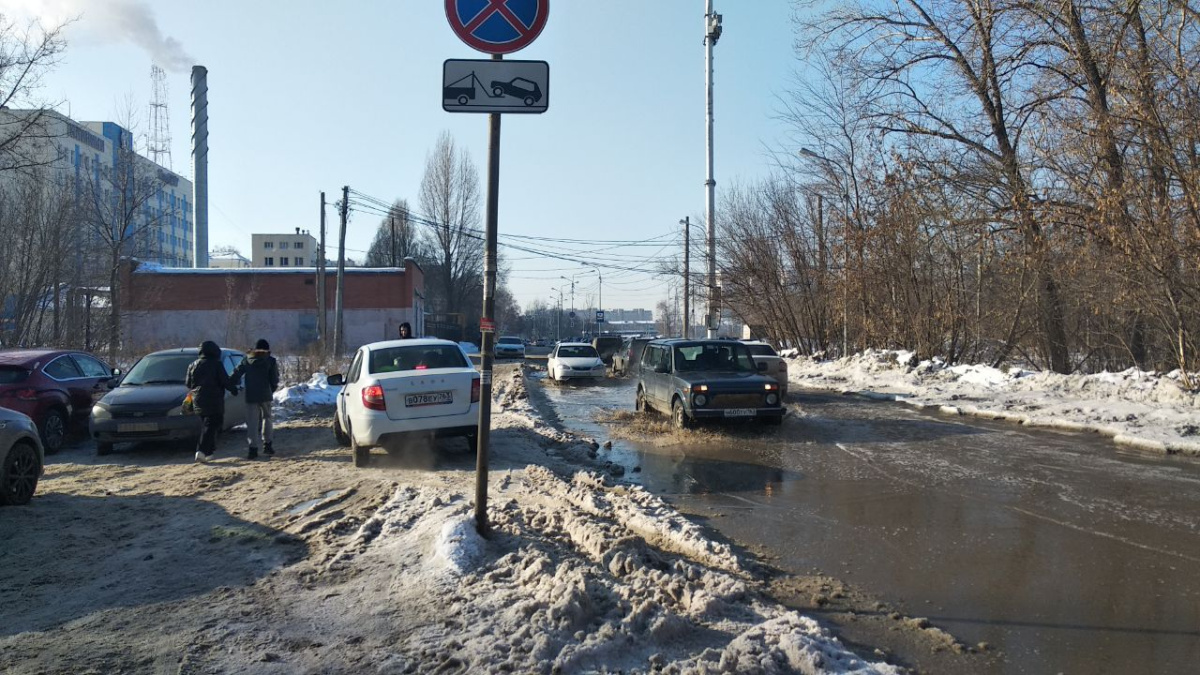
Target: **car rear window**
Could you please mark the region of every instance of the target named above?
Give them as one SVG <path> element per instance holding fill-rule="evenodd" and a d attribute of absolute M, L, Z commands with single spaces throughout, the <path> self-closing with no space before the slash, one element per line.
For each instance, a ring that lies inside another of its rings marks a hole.
<path fill-rule="evenodd" d="M 461 349 L 456 345 L 429 345 L 425 346 L 405 346 L 384 348 L 370 352 L 369 374 L 409 371 L 443 368 L 469 367 L 469 364 Z"/>
<path fill-rule="evenodd" d="M 0 366 L 0 385 L 12 384 L 16 384 L 24 381 L 29 377 L 30 371 L 24 368 L 8 366 Z"/>
<path fill-rule="evenodd" d="M 746 345 L 753 356 L 777 356 L 776 352 L 770 345 Z"/>
<path fill-rule="evenodd" d="M 598 353 L 592 346 L 568 346 L 566 347 L 560 347 L 558 353 L 558 358 L 598 358 Z"/>

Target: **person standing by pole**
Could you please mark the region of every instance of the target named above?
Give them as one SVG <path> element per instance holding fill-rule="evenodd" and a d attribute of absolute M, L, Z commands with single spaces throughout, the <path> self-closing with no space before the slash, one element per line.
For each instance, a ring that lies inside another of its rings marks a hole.
<path fill-rule="evenodd" d="M 274 456 L 272 406 L 273 394 L 279 384 L 279 373 L 276 359 L 271 355 L 268 340 L 258 339 L 255 346 L 236 368 L 233 374 L 233 382 L 236 387 L 244 378 L 248 451 L 247 458 L 252 460 L 258 458 L 258 448 L 262 446 L 265 456 Z"/>

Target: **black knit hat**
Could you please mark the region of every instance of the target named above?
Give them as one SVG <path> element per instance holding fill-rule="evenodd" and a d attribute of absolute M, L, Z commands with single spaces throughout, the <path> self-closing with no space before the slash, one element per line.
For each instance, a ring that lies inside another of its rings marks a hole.
<path fill-rule="evenodd" d="M 270 347 L 268 341 L 265 339 L 258 339 L 255 345 L 255 349 L 258 350 L 269 351 Z"/>

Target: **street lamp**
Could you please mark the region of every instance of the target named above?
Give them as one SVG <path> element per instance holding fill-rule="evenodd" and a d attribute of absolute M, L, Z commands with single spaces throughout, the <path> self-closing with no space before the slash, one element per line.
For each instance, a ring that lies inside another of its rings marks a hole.
<path fill-rule="evenodd" d="M 562 288 L 550 287 L 550 291 L 557 291 L 559 295 L 558 311 L 556 313 L 556 343 L 561 341 L 561 325 L 562 311 L 563 293 Z"/>

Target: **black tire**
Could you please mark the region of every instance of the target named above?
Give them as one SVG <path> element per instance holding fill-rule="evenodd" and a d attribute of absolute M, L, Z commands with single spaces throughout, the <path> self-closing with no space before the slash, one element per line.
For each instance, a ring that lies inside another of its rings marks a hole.
<path fill-rule="evenodd" d="M 18 442 L 10 449 L 0 470 L 0 505 L 23 505 L 28 503 L 34 495 L 41 472 L 41 467 L 36 448 L 26 442 Z"/>
<path fill-rule="evenodd" d="M 43 417 L 38 426 L 45 454 L 53 454 L 63 447 L 66 441 L 68 432 L 68 425 L 66 415 L 59 409 L 55 408 L 48 411 Z"/>
<path fill-rule="evenodd" d="M 465 95 L 460 95 L 457 99 L 459 105 L 466 105 L 468 102 L 469 98 Z"/>
<path fill-rule="evenodd" d="M 692 428 L 693 422 L 687 413 L 681 401 L 677 397 L 672 405 L 672 418 L 675 428 L 682 430 L 686 430 Z"/>
<path fill-rule="evenodd" d="M 354 466 L 358 468 L 364 468 L 369 466 L 369 459 L 370 449 L 360 446 L 357 442 L 351 429 L 346 431 L 349 438 L 349 446 L 351 449 L 353 457 Z"/>
<path fill-rule="evenodd" d="M 494 87 L 492 90 L 493 95 L 496 97 L 502 96 L 504 94 L 504 90 L 500 87 Z"/>
<path fill-rule="evenodd" d="M 528 107 L 528 106 L 532 106 L 535 102 L 534 98 L 531 96 L 526 96 L 523 100 L 524 104 Z"/>
<path fill-rule="evenodd" d="M 350 446 L 350 439 L 347 435 L 341 428 L 339 419 L 336 410 L 332 424 L 332 429 L 336 440 L 339 446 L 344 447 Z"/>
<path fill-rule="evenodd" d="M 114 448 L 114 443 L 108 443 L 96 442 L 96 454 L 99 456 L 104 456 L 108 455 L 112 453 Z"/>
<path fill-rule="evenodd" d="M 471 435 L 465 436 L 468 446 L 469 452 L 473 455 L 477 455 L 479 448 L 479 442 L 477 433 Z"/>
<path fill-rule="evenodd" d="M 649 407 L 645 398 L 644 390 L 640 387 L 639 387 L 636 394 L 635 405 L 635 410 L 640 413 L 645 413 L 649 411 Z"/>

